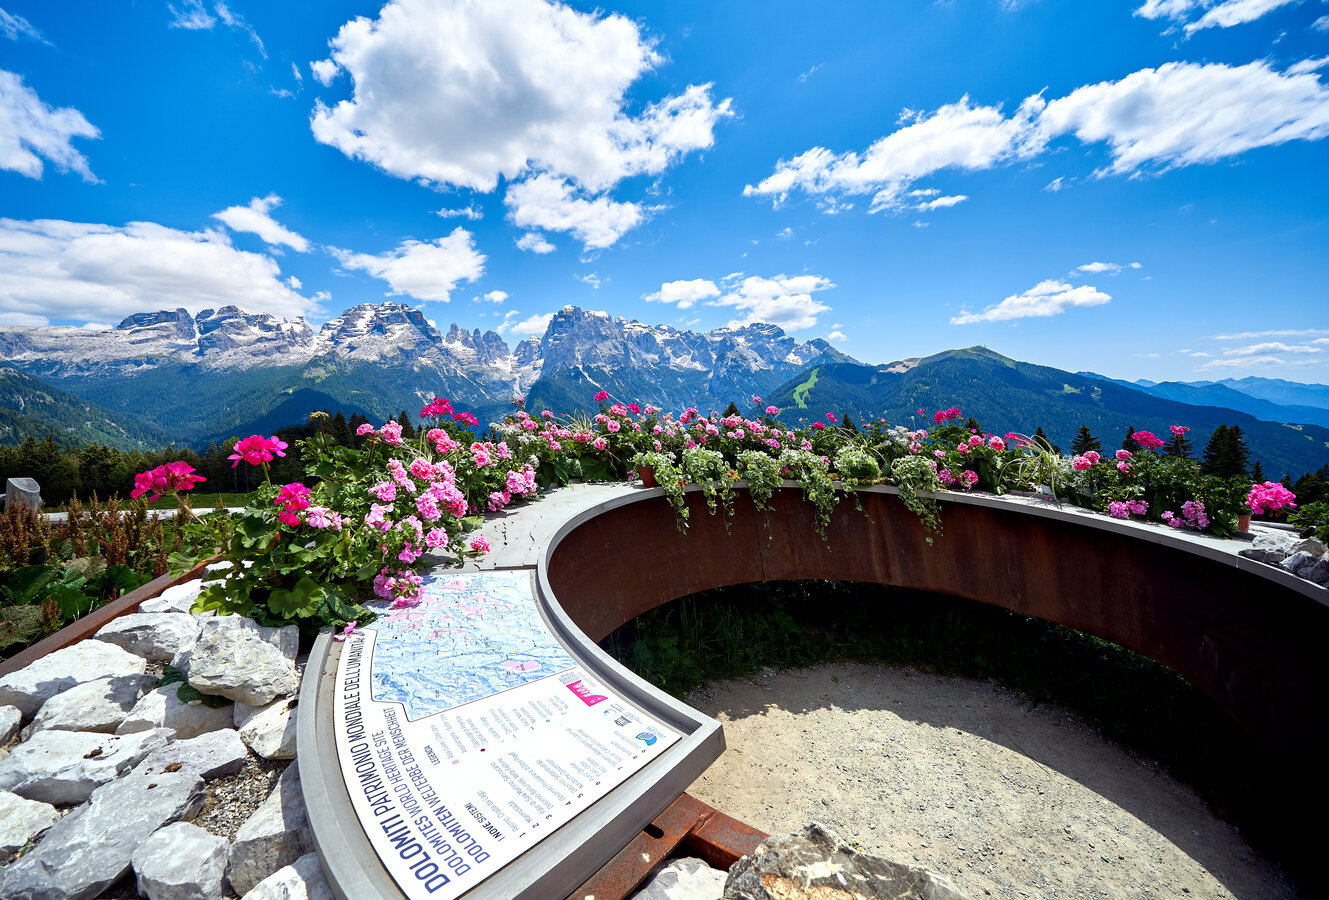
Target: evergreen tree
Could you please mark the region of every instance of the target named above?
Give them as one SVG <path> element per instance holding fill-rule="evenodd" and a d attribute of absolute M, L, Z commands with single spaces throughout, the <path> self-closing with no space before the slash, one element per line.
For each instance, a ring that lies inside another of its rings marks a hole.
<path fill-rule="evenodd" d="M 852 416 L 846 413 L 841 413 L 841 427 L 848 433 L 854 435 L 858 434 L 859 430 L 854 421 Z"/>
<path fill-rule="evenodd" d="M 1121 447 L 1131 453 L 1135 453 L 1141 451 L 1141 445 L 1132 437 L 1137 429 L 1132 424 L 1127 430 L 1124 438 Z"/>
<path fill-rule="evenodd" d="M 981 433 L 982 431 L 981 427 L 977 421 L 972 415 L 967 420 L 964 425 L 965 430 L 971 433 Z"/>
<path fill-rule="evenodd" d="M 1237 477 L 1244 478 L 1249 476 L 1249 451 L 1239 426 L 1218 425 L 1206 446 L 1202 458 L 1202 470 L 1207 474 L 1227 478 Z"/>
<path fill-rule="evenodd" d="M 402 410 L 397 418 L 397 422 L 402 428 L 402 435 L 403 439 L 408 440 L 415 437 L 415 430 L 411 423 L 409 415 L 406 410 Z"/>
<path fill-rule="evenodd" d="M 1314 472 L 1308 472 L 1296 481 L 1293 489 L 1299 506 L 1304 506 L 1310 503 L 1329 500 L 1329 463 Z"/>
<path fill-rule="evenodd" d="M 343 412 L 338 410 L 326 424 L 328 437 L 330 441 L 340 446 L 350 446 L 353 431 Z"/>
<path fill-rule="evenodd" d="M 723 412 L 721 417 L 739 416 L 740 412 L 735 402 L 731 400 Z"/>
<path fill-rule="evenodd" d="M 1039 425 L 1033 436 L 1034 444 L 1039 447 L 1045 447 L 1050 448 L 1052 452 L 1060 455 L 1062 452 L 1060 447 L 1052 443 L 1050 439 Z"/>
<path fill-rule="evenodd" d="M 1089 451 L 1102 451 L 1101 441 L 1094 437 L 1086 424 L 1082 424 L 1072 442 L 1071 446 L 1072 454 L 1081 455 Z"/>
<path fill-rule="evenodd" d="M 1252 481 L 1256 483 L 1263 483 L 1266 479 L 1264 469 L 1261 461 L 1257 459 L 1252 467 L 1251 474 Z"/>
<path fill-rule="evenodd" d="M 1191 458 L 1193 451 L 1193 446 L 1190 440 L 1186 436 L 1185 431 L 1178 434 L 1173 434 L 1171 439 L 1165 449 L 1166 455 L 1178 458 Z"/>

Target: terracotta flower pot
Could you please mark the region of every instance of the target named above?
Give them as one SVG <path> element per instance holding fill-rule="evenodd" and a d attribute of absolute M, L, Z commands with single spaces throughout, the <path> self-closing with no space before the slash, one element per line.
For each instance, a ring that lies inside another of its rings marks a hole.
<path fill-rule="evenodd" d="M 638 467 L 637 472 L 644 487 L 657 487 L 657 482 L 652 467 Z"/>
<path fill-rule="evenodd" d="M 1248 514 L 1244 515 L 1239 515 L 1238 520 L 1237 531 L 1244 533 L 1249 532 L 1251 521 L 1251 515 Z"/>

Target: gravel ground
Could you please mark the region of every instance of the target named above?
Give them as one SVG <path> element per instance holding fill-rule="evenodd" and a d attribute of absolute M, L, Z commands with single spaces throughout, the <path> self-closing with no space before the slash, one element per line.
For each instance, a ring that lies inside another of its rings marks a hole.
<path fill-rule="evenodd" d="M 996 684 L 922 674 L 912 669 L 851 664 L 778 672 L 700 689 L 687 702 L 723 722 L 728 750 L 688 791 L 700 799 L 768 833 L 787 833 L 817 819 L 874 854 L 918 864 L 949 876 L 972 897 L 1029 898 L 1297 898 L 1298 892 L 1277 867 L 1251 849 L 1234 827 L 1216 818 L 1194 792 L 1154 764 L 1102 739 L 1077 717 L 1056 707 L 1034 706 Z"/>

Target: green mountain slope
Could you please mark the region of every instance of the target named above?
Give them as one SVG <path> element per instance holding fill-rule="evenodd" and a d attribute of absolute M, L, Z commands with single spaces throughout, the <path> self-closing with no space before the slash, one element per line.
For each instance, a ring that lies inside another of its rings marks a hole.
<path fill-rule="evenodd" d="M 43 438 L 49 435 L 62 443 L 77 444 L 97 443 L 122 449 L 144 449 L 162 446 L 172 439 L 171 432 L 157 428 L 129 412 L 113 412 L 12 368 L 0 367 L 0 444 L 17 445 L 28 437 Z"/>
<path fill-rule="evenodd" d="M 876 418 L 911 427 L 934 424 L 916 413 L 921 406 L 929 416 L 938 409 L 957 407 L 992 433 L 1031 432 L 1040 425 L 1054 442 L 1066 449 L 1081 424 L 1086 424 L 1107 448 L 1117 448 L 1129 426 L 1165 435 L 1170 424 L 1187 425 L 1198 453 L 1219 424 L 1239 425 L 1245 433 L 1254 457 L 1261 459 L 1268 477 L 1297 476 L 1329 463 L 1329 429 L 1314 425 L 1291 426 L 1260 420 L 1246 413 L 1224 408 L 1190 405 L 1151 395 L 1140 390 L 1052 368 L 1014 361 L 985 348 L 970 348 L 885 366 L 835 365 L 818 367 L 816 382 L 808 387 L 811 372 L 803 373 L 768 395 L 788 419 L 820 419 L 827 411 Z M 795 392 L 800 390 L 801 407 L 795 399 Z"/>

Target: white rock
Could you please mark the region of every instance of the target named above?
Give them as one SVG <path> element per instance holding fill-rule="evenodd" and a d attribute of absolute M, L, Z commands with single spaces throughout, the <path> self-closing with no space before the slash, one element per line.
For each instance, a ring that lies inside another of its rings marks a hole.
<path fill-rule="evenodd" d="M 23 717 L 19 709 L 14 706 L 0 706 L 0 745 L 6 744 L 18 733 Z"/>
<path fill-rule="evenodd" d="M 270 795 L 239 829 L 233 840 L 227 876 L 234 892 L 242 897 L 275 871 L 294 862 L 315 849 L 302 796 L 297 763 L 292 762 L 282 774 Z"/>
<path fill-rule="evenodd" d="M 334 896 L 324 874 L 316 853 L 308 853 L 289 865 L 283 867 L 261 882 L 243 896 L 242 900 L 333 900 Z"/>
<path fill-rule="evenodd" d="M 178 822 L 161 828 L 139 845 L 132 855 L 132 865 L 136 875 L 139 896 L 155 900 L 213 900 L 222 896 L 222 882 L 229 854 L 229 842 L 190 823 Z"/>
<path fill-rule="evenodd" d="M 180 666 L 190 684 L 201 692 L 223 696 L 255 706 L 263 706 L 279 697 L 293 694 L 298 685 L 294 663 L 298 645 L 298 629 L 294 625 L 281 628 L 262 627 L 245 617 L 223 616 L 203 620 L 199 637 L 193 648 L 181 658 Z"/>
<path fill-rule="evenodd" d="M 79 684 L 107 677 L 145 673 L 146 660 L 118 647 L 101 641 L 86 640 L 74 645 L 51 653 L 20 670 L 0 679 L 0 705 L 16 706 L 25 718 L 31 718 L 48 699 Z"/>
<path fill-rule="evenodd" d="M 113 733 L 122 722 L 145 692 L 151 690 L 157 679 L 146 674 L 131 674 L 86 682 L 54 696 L 43 705 L 30 726 L 32 734 L 44 730 Z"/>
<path fill-rule="evenodd" d="M 149 753 L 132 771 L 132 775 L 148 775 L 170 771 L 184 772 L 197 775 L 206 780 L 237 773 L 250 756 L 245 745 L 234 728 L 211 732 L 186 740 L 175 740 Z"/>
<path fill-rule="evenodd" d="M 130 871 L 132 856 L 139 846 L 163 825 L 196 816 L 204 803 L 203 781 L 193 776 L 167 774 L 150 778 L 126 777 L 107 784 L 92 794 L 89 803 L 67 814 L 49 830 L 34 850 L 0 871 L 0 896 L 10 900 L 91 900 Z"/>
<path fill-rule="evenodd" d="M 64 806 L 82 803 L 98 788 L 130 770 L 152 751 L 165 744 L 172 734 L 168 729 L 160 729 L 123 736 L 49 730 L 38 732 L 28 741 L 16 747 L 6 759 L 0 761 L 0 790 L 7 790 L 29 799 Z"/>
<path fill-rule="evenodd" d="M 210 732 L 231 727 L 233 714 L 231 707 L 212 708 L 197 700 L 185 702 L 177 698 L 181 683 L 173 683 L 150 691 L 141 698 L 116 730 L 116 734 L 125 734 L 165 727 L 174 730 L 177 739 L 186 739 Z"/>
<path fill-rule="evenodd" d="M 657 869 L 637 893 L 633 894 L 630 900 L 720 900 L 724 893 L 727 871 L 713 869 L 704 860 L 689 857 L 674 859 Z M 849 897 L 849 893 L 845 891 L 844 896 Z"/>
<path fill-rule="evenodd" d="M 201 590 L 202 584 L 200 580 L 196 579 L 166 589 L 155 597 L 142 602 L 139 607 L 139 613 L 189 613 Z"/>
<path fill-rule="evenodd" d="M 94 635 L 95 639 L 105 641 L 154 662 L 168 663 L 192 647 L 199 633 L 199 620 L 193 617 L 172 612 L 154 613 L 140 612 L 119 617 L 108 623 Z"/>
<path fill-rule="evenodd" d="M 29 800 L 7 791 L 0 791 L 0 858 L 5 858 L 21 849 L 31 840 L 37 837 L 59 819 L 60 815 L 54 806 L 42 802 Z"/>
<path fill-rule="evenodd" d="M 235 704 L 234 719 L 244 743 L 258 755 L 266 759 L 294 759 L 296 755 L 296 719 L 294 713 L 297 701 L 291 698 L 277 700 L 263 707 L 253 707 L 246 704 Z"/>
<path fill-rule="evenodd" d="M 1291 573 L 1302 576 L 1303 570 L 1309 571 L 1318 561 L 1317 557 L 1306 551 L 1299 551 L 1280 562 L 1280 566 Z"/>

